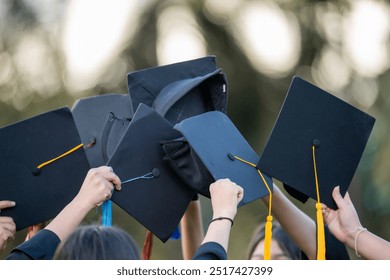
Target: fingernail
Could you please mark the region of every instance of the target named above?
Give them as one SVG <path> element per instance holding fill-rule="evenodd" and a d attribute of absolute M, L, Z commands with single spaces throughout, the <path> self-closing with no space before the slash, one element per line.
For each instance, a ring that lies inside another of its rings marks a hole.
<path fill-rule="evenodd" d="M 12 207 L 16 205 L 16 202 L 12 201 L 11 204 Z"/>

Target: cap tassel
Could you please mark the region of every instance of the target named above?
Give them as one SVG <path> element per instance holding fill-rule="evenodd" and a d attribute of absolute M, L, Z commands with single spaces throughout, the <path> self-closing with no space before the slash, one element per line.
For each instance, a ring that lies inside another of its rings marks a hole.
<path fill-rule="evenodd" d="M 253 167 L 256 168 L 256 169 L 263 181 L 263 182 L 267 189 L 269 193 L 269 201 L 268 214 L 266 223 L 265 228 L 264 249 L 264 260 L 270 260 L 271 256 L 271 252 L 272 230 L 272 219 L 273 221 L 272 212 L 272 192 L 269 186 L 262 173 L 257 167 L 254 163 L 252 163 L 230 153 L 229 152 L 228 157 L 232 160 L 236 159 Z"/>
<path fill-rule="evenodd" d="M 112 201 L 110 200 L 106 200 L 102 205 L 102 225 L 108 227 L 112 226 Z"/>
<path fill-rule="evenodd" d="M 269 193 L 269 201 L 268 214 L 266 223 L 265 228 L 264 251 L 264 260 L 270 260 L 271 258 L 271 251 L 272 231 L 272 223 L 273 219 L 272 214 L 272 193 L 270 188 L 263 175 L 259 169 L 257 169 L 257 170 L 263 181 Z"/>
<path fill-rule="evenodd" d="M 180 227 L 181 226 L 177 226 L 173 233 L 171 234 L 170 239 L 173 240 L 177 240 L 181 238 Z"/>
<path fill-rule="evenodd" d="M 72 153 L 85 146 L 82 144 L 80 144 L 76 146 L 67 151 L 60 155 L 54 158 L 42 163 L 36 167 L 35 171 L 33 172 L 37 174 L 33 174 L 35 175 L 39 175 L 39 170 L 40 170 L 45 166 L 50 164 Z"/>
<path fill-rule="evenodd" d="M 324 221 L 322 211 L 322 205 L 320 201 L 320 197 L 318 179 L 316 164 L 315 150 L 316 148 L 313 144 L 312 149 L 313 163 L 316 189 L 317 197 L 316 209 L 317 209 L 316 213 L 317 227 L 317 260 L 325 260 L 326 258 L 326 246 L 325 242 Z"/>
<path fill-rule="evenodd" d="M 264 260 L 270 260 L 271 258 L 271 250 L 272 232 L 272 223 L 273 217 L 269 215 L 268 214 L 267 219 L 265 226 L 265 230 L 264 249 Z"/>
<path fill-rule="evenodd" d="M 142 258 L 144 260 L 149 260 L 151 256 L 151 254 L 153 243 L 153 235 L 151 231 L 147 231 L 146 239 L 145 240 L 143 249 Z"/>
<path fill-rule="evenodd" d="M 316 203 L 317 215 L 317 260 L 325 260 L 325 240 L 324 225 L 324 221 L 322 211 L 322 204 L 320 203 Z"/>

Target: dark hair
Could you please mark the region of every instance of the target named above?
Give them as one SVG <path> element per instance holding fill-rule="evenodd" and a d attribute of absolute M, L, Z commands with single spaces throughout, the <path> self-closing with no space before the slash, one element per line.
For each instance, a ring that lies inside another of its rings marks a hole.
<path fill-rule="evenodd" d="M 134 239 L 125 231 L 116 227 L 105 227 L 97 225 L 89 225 L 87 226 L 81 226 L 74 231 L 69 237 L 68 239 L 61 243 L 55 254 L 54 259 L 69 260 L 135 260 L 140 259 L 138 247 Z"/>
<path fill-rule="evenodd" d="M 278 242 L 279 246 L 285 253 L 289 259 L 296 260 L 301 259 L 301 251 L 290 237 L 281 226 L 281 225 L 274 220 L 272 230 L 272 239 Z M 251 257 L 255 249 L 259 242 L 265 238 L 265 223 L 261 223 L 256 229 L 253 234 L 248 248 L 247 259 L 251 259 Z"/>

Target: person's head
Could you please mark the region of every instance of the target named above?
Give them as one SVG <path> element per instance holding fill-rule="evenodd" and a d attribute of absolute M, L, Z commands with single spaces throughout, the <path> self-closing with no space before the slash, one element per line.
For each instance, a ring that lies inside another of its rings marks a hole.
<path fill-rule="evenodd" d="M 279 224 L 275 220 L 273 223 L 272 235 L 271 248 L 271 260 L 286 260 L 290 259 L 292 260 L 301 258 L 301 253 L 300 249 L 296 246 L 294 242 Z M 264 249 L 265 227 L 265 223 L 263 223 L 258 226 L 254 232 L 249 245 L 248 250 L 247 259 L 256 260 L 260 260 L 264 259 Z"/>
<path fill-rule="evenodd" d="M 125 231 L 116 227 L 105 227 L 97 225 L 90 225 L 86 226 L 81 226 L 72 233 L 67 240 L 61 243 L 55 254 L 54 259 L 69 260 L 134 260 L 140 259 L 138 246 L 133 238 Z"/>

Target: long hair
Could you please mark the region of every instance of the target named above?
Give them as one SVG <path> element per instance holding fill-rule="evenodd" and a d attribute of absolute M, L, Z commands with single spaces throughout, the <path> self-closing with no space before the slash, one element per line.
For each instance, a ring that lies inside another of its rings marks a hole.
<path fill-rule="evenodd" d="M 293 260 L 297 260 L 301 259 L 301 251 L 290 237 L 281 226 L 280 224 L 275 221 L 273 223 L 272 235 L 272 239 L 278 242 L 279 246 L 285 253 L 289 259 Z M 265 223 L 261 223 L 255 230 L 253 234 L 250 242 L 248 248 L 246 259 L 250 259 L 255 249 L 259 242 L 265 238 Z"/>
<path fill-rule="evenodd" d="M 81 226 L 74 231 L 69 237 L 69 238 L 60 244 L 54 256 L 54 259 L 69 260 L 136 260 L 140 259 L 139 253 L 139 249 L 134 239 L 125 231 L 116 227 L 105 227 L 97 225 L 90 225 L 86 226 Z"/>

